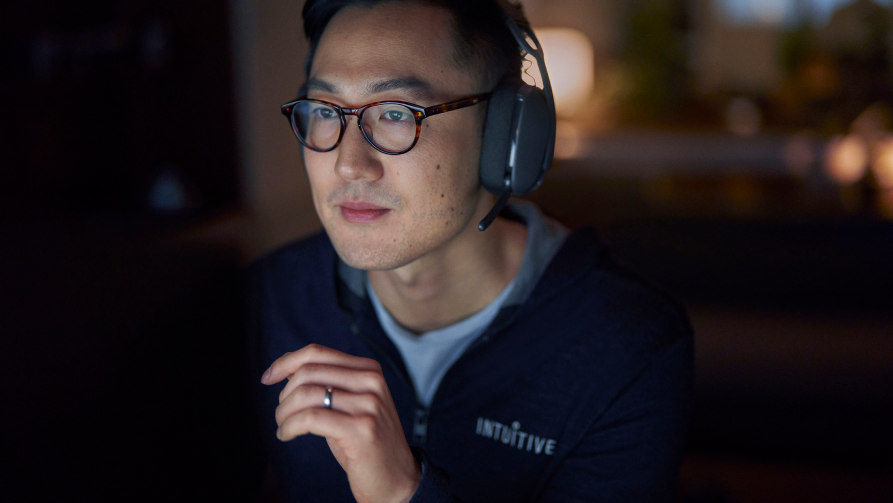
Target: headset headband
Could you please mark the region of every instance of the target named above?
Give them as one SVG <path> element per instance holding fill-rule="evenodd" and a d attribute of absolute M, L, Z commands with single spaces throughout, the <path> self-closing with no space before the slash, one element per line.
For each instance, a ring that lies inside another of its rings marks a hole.
<path fill-rule="evenodd" d="M 550 134 L 553 139 L 556 133 L 556 116 L 553 92 L 549 76 L 546 67 L 543 53 L 539 42 L 529 24 L 526 20 L 520 21 L 516 20 L 503 9 L 506 14 L 506 23 L 522 50 L 527 54 L 533 56 L 542 79 L 543 88 L 550 115 Z M 543 173 L 550 167 L 554 153 L 554 142 L 549 142 L 544 160 Z"/>

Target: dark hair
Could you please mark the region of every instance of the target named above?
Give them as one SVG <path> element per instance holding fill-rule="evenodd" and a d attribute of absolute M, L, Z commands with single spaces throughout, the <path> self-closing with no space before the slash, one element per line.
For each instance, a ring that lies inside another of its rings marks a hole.
<path fill-rule="evenodd" d="M 489 91 L 502 79 L 520 79 L 522 66 L 521 49 L 506 24 L 506 13 L 516 19 L 524 19 L 520 6 L 506 2 L 501 5 L 495 0 L 307 0 L 303 8 L 304 30 L 311 46 L 305 63 L 305 73 L 309 76 L 316 48 L 328 23 L 343 7 L 354 6 L 372 7 L 389 2 L 417 3 L 445 8 L 452 14 L 454 39 L 454 62 L 458 68 L 470 69 L 478 74 L 481 91 Z"/>

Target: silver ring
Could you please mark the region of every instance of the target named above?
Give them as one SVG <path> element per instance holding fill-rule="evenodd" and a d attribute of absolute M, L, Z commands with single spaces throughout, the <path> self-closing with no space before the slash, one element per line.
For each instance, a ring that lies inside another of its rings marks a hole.
<path fill-rule="evenodd" d="M 332 399 L 333 387 L 326 387 L 325 395 L 324 397 L 323 404 L 324 408 L 329 409 L 331 408 L 332 403 Z"/>

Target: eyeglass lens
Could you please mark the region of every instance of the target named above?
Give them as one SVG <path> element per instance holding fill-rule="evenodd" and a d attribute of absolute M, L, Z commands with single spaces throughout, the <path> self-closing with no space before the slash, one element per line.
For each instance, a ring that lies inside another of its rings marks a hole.
<path fill-rule="evenodd" d="M 360 125 L 368 140 L 381 150 L 394 153 L 401 152 L 411 147 L 416 138 L 416 121 L 412 110 L 399 104 L 380 104 L 365 109 L 361 114 Z M 341 131 L 341 121 L 338 110 L 325 104 L 309 101 L 302 101 L 295 105 L 292 115 L 295 130 L 307 146 L 315 150 L 326 151 L 332 148 L 337 144 Z"/>
<path fill-rule="evenodd" d="M 308 147 L 317 150 L 327 150 L 333 147 L 338 141 L 341 130 L 341 124 L 339 113 L 331 107 L 323 104 L 303 101 L 296 104 L 293 110 L 291 118 L 296 132 Z"/>

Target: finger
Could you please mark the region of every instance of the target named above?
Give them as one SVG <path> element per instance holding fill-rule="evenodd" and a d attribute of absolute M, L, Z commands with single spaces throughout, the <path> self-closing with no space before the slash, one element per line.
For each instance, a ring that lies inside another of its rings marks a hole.
<path fill-rule="evenodd" d="M 276 422 L 281 425 L 288 417 L 306 409 L 324 407 L 323 401 L 326 394 L 326 387 L 313 384 L 300 386 L 284 399 L 276 409 L 275 414 Z M 331 409 L 353 416 L 364 415 L 379 416 L 383 409 L 381 400 L 376 395 L 369 393 L 353 393 L 340 389 L 334 389 L 332 394 Z"/>
<path fill-rule="evenodd" d="M 323 386 L 332 386 L 336 388 L 354 393 L 373 393 L 383 397 L 388 395 L 387 385 L 380 370 L 361 370 L 345 367 L 314 363 L 306 363 L 299 368 L 290 376 L 289 381 L 280 393 L 279 398 L 280 403 L 299 386 L 307 384 L 313 384 Z"/>
<path fill-rule="evenodd" d="M 300 435 L 311 434 L 321 436 L 335 440 L 358 436 L 368 441 L 377 437 L 377 427 L 375 419 L 369 416 L 353 416 L 337 410 L 318 408 L 309 408 L 287 417 L 277 430 L 277 438 L 283 441 L 291 440 Z"/>
<path fill-rule="evenodd" d="M 321 363 L 365 370 L 380 369 L 379 363 L 371 359 L 354 356 L 317 344 L 311 344 L 299 350 L 285 354 L 276 360 L 264 373 L 260 381 L 265 384 L 274 384 L 290 376 L 301 366 L 307 363 Z"/>

